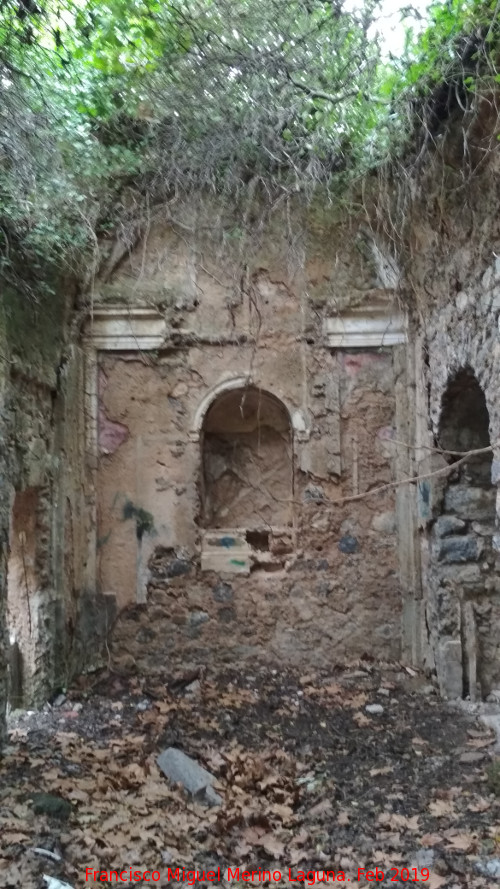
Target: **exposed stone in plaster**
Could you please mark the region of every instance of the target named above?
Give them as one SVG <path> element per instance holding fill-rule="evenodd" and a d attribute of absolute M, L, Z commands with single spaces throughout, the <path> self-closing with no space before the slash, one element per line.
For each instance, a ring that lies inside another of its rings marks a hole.
<path fill-rule="evenodd" d="M 463 485 L 452 485 L 446 490 L 445 494 L 444 507 L 446 511 L 454 514 L 460 518 L 479 521 L 489 521 L 494 513 L 495 493 L 494 489 L 488 490 L 484 490 L 484 488 L 468 487 Z"/>
<path fill-rule="evenodd" d="M 434 525 L 433 530 L 436 537 L 440 538 L 464 532 L 467 526 L 465 521 L 453 515 L 443 515 L 438 517 Z"/>
<path fill-rule="evenodd" d="M 434 552 L 438 560 L 450 563 L 478 561 L 484 548 L 482 541 L 478 539 L 475 535 L 463 535 L 458 537 L 449 536 L 437 542 L 434 548 Z"/>

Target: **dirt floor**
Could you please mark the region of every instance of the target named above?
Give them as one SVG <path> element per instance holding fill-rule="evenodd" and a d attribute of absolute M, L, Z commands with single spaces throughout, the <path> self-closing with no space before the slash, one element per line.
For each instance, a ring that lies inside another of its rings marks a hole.
<path fill-rule="evenodd" d="M 489 887 L 500 884 L 500 795 L 500 765 L 497 772 L 493 735 L 463 712 L 439 701 L 428 681 L 401 666 L 362 661 L 325 672 L 302 673 L 256 663 L 174 673 L 158 668 L 153 679 L 107 671 L 82 678 L 44 712 L 20 715 L 12 721 L 9 744 L 0 761 L 0 887 L 60 889 L 60 884 L 43 878 L 51 877 L 75 887 L 117 884 L 108 872 L 119 870 L 122 885 L 177 886 L 183 868 L 211 873 L 195 885 L 312 885 L 328 874 L 328 883 L 364 887 L 412 884 L 430 888 Z M 188 797 L 180 787 L 170 785 L 156 765 L 157 755 L 168 746 L 178 747 L 217 776 L 216 789 L 224 801 L 211 809 Z"/>

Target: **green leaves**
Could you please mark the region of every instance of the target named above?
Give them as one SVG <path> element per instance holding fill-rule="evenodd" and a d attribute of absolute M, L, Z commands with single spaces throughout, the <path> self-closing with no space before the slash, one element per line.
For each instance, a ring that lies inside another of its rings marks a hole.
<path fill-rule="evenodd" d="M 378 5 L 370 0 L 357 6 L 310 0 L 67 0 L 62 8 L 56 0 L 3 0 L 0 9 L 0 61 L 4 98 L 0 113 L 0 222 L 18 249 L 72 263 L 75 250 L 94 245 L 101 218 L 113 218 L 112 205 L 124 182 L 153 193 L 152 198 L 207 189 L 238 205 L 241 193 L 258 188 L 270 205 L 282 195 L 300 192 L 308 199 L 319 189 L 340 185 L 403 153 L 415 135 L 408 123 L 416 107 L 430 102 L 441 84 L 451 84 L 465 102 L 483 84 L 491 86 L 500 81 L 495 66 L 499 36 L 495 5 L 489 0 L 451 0 L 431 6 L 429 26 L 418 35 L 408 27 L 403 59 L 383 57 L 373 30 Z"/>

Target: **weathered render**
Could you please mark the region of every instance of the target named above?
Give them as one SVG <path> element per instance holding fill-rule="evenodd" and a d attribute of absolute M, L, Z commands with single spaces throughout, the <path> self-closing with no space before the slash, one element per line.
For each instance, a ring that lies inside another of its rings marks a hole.
<path fill-rule="evenodd" d="M 153 661 L 172 652 L 203 660 L 211 649 L 228 657 L 262 653 L 291 662 L 331 663 L 332 657 L 400 657 L 402 610 L 413 614 L 413 603 L 402 602 L 400 561 L 409 559 L 398 546 L 396 509 L 405 525 L 412 520 L 393 483 L 406 470 L 407 454 L 396 445 L 406 423 L 407 364 L 405 319 L 395 297 L 396 278 L 357 248 L 360 224 L 346 227 L 311 220 L 304 236 L 303 261 L 290 273 L 286 239 L 277 225 L 238 284 L 212 260 L 210 245 L 168 226 L 154 228 L 96 295 L 87 334 L 89 390 L 94 392 L 87 412 L 94 417 L 89 450 L 95 453 L 96 526 L 95 567 L 99 590 L 116 598 L 119 608 L 145 602 L 136 621 L 121 621 L 115 637 L 117 651 L 127 652 L 147 639 Z M 403 648 L 411 654 L 411 625 Z"/>

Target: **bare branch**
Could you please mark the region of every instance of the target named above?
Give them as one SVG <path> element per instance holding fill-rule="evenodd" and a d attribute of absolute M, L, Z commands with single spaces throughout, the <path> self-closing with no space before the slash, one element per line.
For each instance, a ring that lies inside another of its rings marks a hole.
<path fill-rule="evenodd" d="M 287 77 L 294 87 L 301 90 L 311 97 L 321 99 L 335 105 L 344 101 L 357 95 L 359 91 L 358 89 L 349 91 L 345 93 L 335 96 L 304 84 L 297 81 L 287 72 Z"/>

